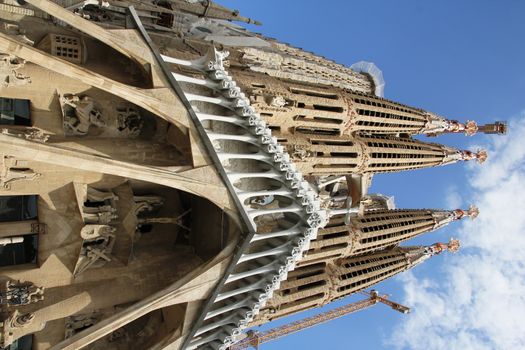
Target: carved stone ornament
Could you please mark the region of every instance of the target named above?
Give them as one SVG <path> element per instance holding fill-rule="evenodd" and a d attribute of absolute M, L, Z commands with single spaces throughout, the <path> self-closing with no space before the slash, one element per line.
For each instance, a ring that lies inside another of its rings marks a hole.
<path fill-rule="evenodd" d="M 17 72 L 18 69 L 22 68 L 25 64 L 25 60 L 18 57 L 10 54 L 0 53 L 0 83 L 3 87 L 16 86 L 20 86 L 32 83 L 29 77 Z"/>
<path fill-rule="evenodd" d="M 4 156 L 1 158 L 0 173 L 0 186 L 7 190 L 11 189 L 11 184 L 18 181 L 31 181 L 37 179 L 42 175 L 40 173 L 36 173 L 31 169 L 27 167 L 27 161 L 17 160 L 13 157 L 9 156 Z"/>
<path fill-rule="evenodd" d="M 27 140 L 39 142 L 45 143 L 49 138 L 50 136 L 49 134 L 45 134 L 42 130 L 34 128 L 30 128 L 25 130 L 24 136 Z"/>
<path fill-rule="evenodd" d="M 86 135 L 88 132 L 91 125 L 102 127 L 106 127 L 106 122 L 99 110 L 95 107 L 95 103 L 93 99 L 87 96 L 79 96 L 71 94 L 65 94 L 59 97 L 63 114 L 63 123 L 66 134 L 73 135 Z"/>
<path fill-rule="evenodd" d="M 47 141 L 51 135 L 45 134 L 42 130 L 35 128 L 14 129 L 6 128 L 2 128 L 0 131 L 1 133 L 6 135 L 19 137 L 31 141 L 39 142 L 43 143 Z"/>
<path fill-rule="evenodd" d="M 14 336 L 13 329 L 16 328 L 22 328 L 28 326 L 34 320 L 35 316 L 33 313 L 20 314 L 18 310 L 15 310 L 4 319 L 0 324 L 0 347 L 5 348 L 9 347 L 13 343 L 14 339 L 13 334 Z"/>
<path fill-rule="evenodd" d="M 32 282 L 25 282 L 9 280 L 5 282 L 5 284 L 0 296 L 0 304 L 12 306 L 17 305 L 27 305 L 32 303 L 36 303 L 44 299 L 44 288 L 35 286 Z"/>
<path fill-rule="evenodd" d="M 285 98 L 282 96 L 275 96 L 271 98 L 270 104 L 271 106 L 276 107 L 282 107 L 286 106 L 287 102 Z"/>
<path fill-rule="evenodd" d="M 116 236 L 112 234 L 116 229 L 107 225 L 86 225 L 81 231 L 81 236 L 83 239 L 82 246 L 73 275 L 76 276 L 90 268 L 103 267 L 107 262 L 111 261 L 111 254 L 115 241 Z"/>
<path fill-rule="evenodd" d="M 112 191 L 103 191 L 97 190 L 88 186 L 87 189 L 87 199 L 82 207 L 82 214 L 85 224 L 106 225 L 118 218 L 116 206 L 116 201 L 118 198 Z"/>

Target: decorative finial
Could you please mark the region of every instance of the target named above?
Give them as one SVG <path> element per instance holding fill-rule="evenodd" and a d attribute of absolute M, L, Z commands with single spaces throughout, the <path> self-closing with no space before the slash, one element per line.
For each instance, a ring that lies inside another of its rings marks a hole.
<path fill-rule="evenodd" d="M 469 209 L 468 210 L 458 209 L 454 210 L 455 216 L 456 214 L 456 219 L 461 219 L 465 217 L 468 217 L 473 220 L 474 219 L 479 215 L 479 209 L 474 205 L 470 205 Z"/>
<path fill-rule="evenodd" d="M 460 247 L 460 241 L 456 239 L 452 238 L 451 238 L 447 246 L 448 247 L 448 251 L 452 253 L 456 253 L 459 251 Z"/>
<path fill-rule="evenodd" d="M 478 152 L 476 154 L 476 159 L 480 165 L 481 164 L 484 163 L 487 159 L 488 158 L 488 154 L 486 150 L 478 150 Z"/>
<path fill-rule="evenodd" d="M 467 121 L 466 123 L 462 123 L 456 120 L 447 120 L 447 126 L 445 129 L 446 132 L 451 133 L 459 133 L 463 132 L 467 136 L 472 136 L 477 133 L 478 129 L 478 124 L 474 121 Z"/>
<path fill-rule="evenodd" d="M 458 252 L 460 247 L 460 241 L 456 239 L 452 238 L 451 238 L 448 243 L 436 243 L 429 247 L 431 250 L 430 254 L 432 255 L 436 255 L 448 250 L 449 252 L 454 253 Z"/>
<path fill-rule="evenodd" d="M 488 158 L 488 154 L 486 150 L 479 150 L 475 153 L 471 151 L 467 150 L 462 150 L 464 151 L 461 151 L 462 160 L 467 161 L 475 159 L 480 164 L 484 163 L 487 159 Z"/>
<path fill-rule="evenodd" d="M 467 212 L 468 215 L 472 220 L 478 217 L 479 213 L 479 209 L 474 205 L 470 205 L 469 208 L 469 210 Z"/>
<path fill-rule="evenodd" d="M 415 266 L 423 262 L 436 255 L 438 255 L 444 251 L 449 251 L 455 253 L 459 251 L 460 245 L 460 241 L 455 239 L 451 238 L 448 243 L 436 243 L 429 246 L 410 247 L 404 248 L 400 247 L 400 249 L 405 250 L 409 265 L 411 267 Z"/>
<path fill-rule="evenodd" d="M 478 129 L 477 123 L 474 121 L 467 121 L 467 122 L 464 129 L 465 131 L 465 135 L 470 136 L 472 136 L 477 133 Z"/>

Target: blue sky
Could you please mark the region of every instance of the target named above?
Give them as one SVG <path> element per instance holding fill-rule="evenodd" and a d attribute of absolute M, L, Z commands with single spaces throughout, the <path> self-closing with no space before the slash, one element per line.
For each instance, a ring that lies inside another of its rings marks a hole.
<path fill-rule="evenodd" d="M 477 220 L 454 225 L 411 242 L 415 244 L 429 244 L 455 237 L 461 238 L 465 246 L 458 254 L 437 256 L 413 271 L 378 285 L 377 290 L 392 294 L 391 298 L 413 308 L 412 315 L 402 315 L 381 305 L 262 346 L 263 349 L 426 349 L 510 349 L 525 348 L 525 238 L 525 196 L 522 189 L 525 185 L 525 70 L 525 1 L 451 0 L 433 1 L 411 0 L 331 1 L 219 0 L 223 5 L 240 10 L 242 15 L 262 21 L 263 27 L 247 26 L 252 30 L 319 54 L 348 66 L 360 60 L 372 61 L 382 70 L 386 81 L 385 97 L 462 121 L 473 119 L 481 124 L 498 120 L 509 120 L 511 129 L 506 137 L 478 135 L 468 138 L 461 135 L 444 136 L 427 140 L 467 149 L 488 148 L 490 157 L 486 164 L 458 164 L 439 168 L 375 176 L 372 191 L 395 196 L 398 208 L 449 208 L 476 203 L 482 212 Z M 359 299 L 352 296 L 331 307 Z M 274 327 L 295 318 L 269 324 Z"/>

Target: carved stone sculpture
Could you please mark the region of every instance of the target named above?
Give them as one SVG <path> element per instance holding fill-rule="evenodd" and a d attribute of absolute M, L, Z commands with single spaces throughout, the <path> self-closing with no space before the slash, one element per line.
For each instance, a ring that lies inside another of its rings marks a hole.
<path fill-rule="evenodd" d="M 113 227 L 108 225 L 94 225 L 88 224 L 83 227 L 81 231 L 81 237 L 85 240 L 91 240 L 101 236 L 106 236 L 112 234 L 117 229 Z"/>
<path fill-rule="evenodd" d="M 160 207 L 164 204 L 164 199 L 159 196 L 135 196 L 133 197 L 135 204 L 135 213 L 138 217 L 138 215 L 144 212 L 150 212 Z"/>
<path fill-rule="evenodd" d="M 8 135 L 24 138 L 27 140 L 44 143 L 49 139 L 50 135 L 46 134 L 41 130 L 36 128 L 14 129 L 6 128 L 2 128 L 0 131 L 2 133 Z"/>
<path fill-rule="evenodd" d="M 115 232 L 115 228 L 107 225 L 86 225 L 81 231 L 81 236 L 83 239 L 82 245 L 78 260 L 73 274 L 76 276 L 90 268 L 104 266 L 108 262 L 112 260 L 110 256 L 114 245 L 116 236 L 111 233 Z"/>
<path fill-rule="evenodd" d="M 33 313 L 20 314 L 18 310 L 15 310 L 6 317 L 0 324 L 0 348 L 6 348 L 13 343 L 14 339 L 13 334 L 14 336 L 13 329 L 16 328 L 22 328 L 28 326 L 33 320 L 35 316 Z"/>
<path fill-rule="evenodd" d="M 29 77 L 16 71 L 21 68 L 25 65 L 25 60 L 13 55 L 8 54 L 0 53 L 0 84 L 4 87 L 15 86 L 19 86 L 29 84 L 31 81 Z"/>
<path fill-rule="evenodd" d="M 90 187 L 87 187 L 86 199 L 82 207 L 82 213 L 85 223 L 90 224 L 106 225 L 118 218 L 116 211 L 117 211 L 115 202 L 118 198 L 112 191 L 102 191 L 96 190 Z"/>
<path fill-rule="evenodd" d="M 117 126 L 118 131 L 129 136 L 138 136 L 140 133 L 143 126 L 144 122 L 137 109 L 133 107 L 128 106 L 121 108 L 117 108 Z"/>
<path fill-rule="evenodd" d="M 69 94 L 65 94 L 60 97 L 60 102 L 62 107 L 64 128 L 67 134 L 74 135 L 86 135 L 88 132 L 91 125 L 94 125 L 98 127 L 105 127 L 106 123 L 101 113 L 95 106 L 93 99 L 87 96 L 80 96 Z"/>
<path fill-rule="evenodd" d="M 0 296 L 0 304 L 13 306 L 16 305 L 26 305 L 38 302 L 44 299 L 44 288 L 35 286 L 32 282 L 25 282 L 9 280 L 4 283 L 5 284 Z"/>
<path fill-rule="evenodd" d="M 4 156 L 2 159 L 2 163 L 0 169 L 0 186 L 7 190 L 11 189 L 11 184 L 15 182 L 24 180 L 27 181 L 31 181 L 41 176 L 39 173 L 35 173 L 32 169 L 28 168 L 25 161 L 17 160 L 13 157 L 9 156 Z"/>

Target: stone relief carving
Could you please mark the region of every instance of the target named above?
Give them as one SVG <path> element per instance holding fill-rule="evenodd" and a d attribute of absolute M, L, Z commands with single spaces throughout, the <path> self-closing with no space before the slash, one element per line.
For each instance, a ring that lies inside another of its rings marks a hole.
<path fill-rule="evenodd" d="M 32 83 L 29 77 L 16 71 L 21 68 L 25 65 L 25 60 L 18 57 L 10 54 L 0 53 L 0 83 L 3 87 L 16 86 L 20 86 Z"/>
<path fill-rule="evenodd" d="M 4 156 L 1 158 L 0 175 L 0 186 L 7 190 L 11 189 L 11 184 L 18 181 L 31 181 L 37 179 L 42 175 L 40 173 L 36 173 L 31 169 L 27 167 L 27 162 L 22 160 L 18 160 L 11 156 Z"/>

